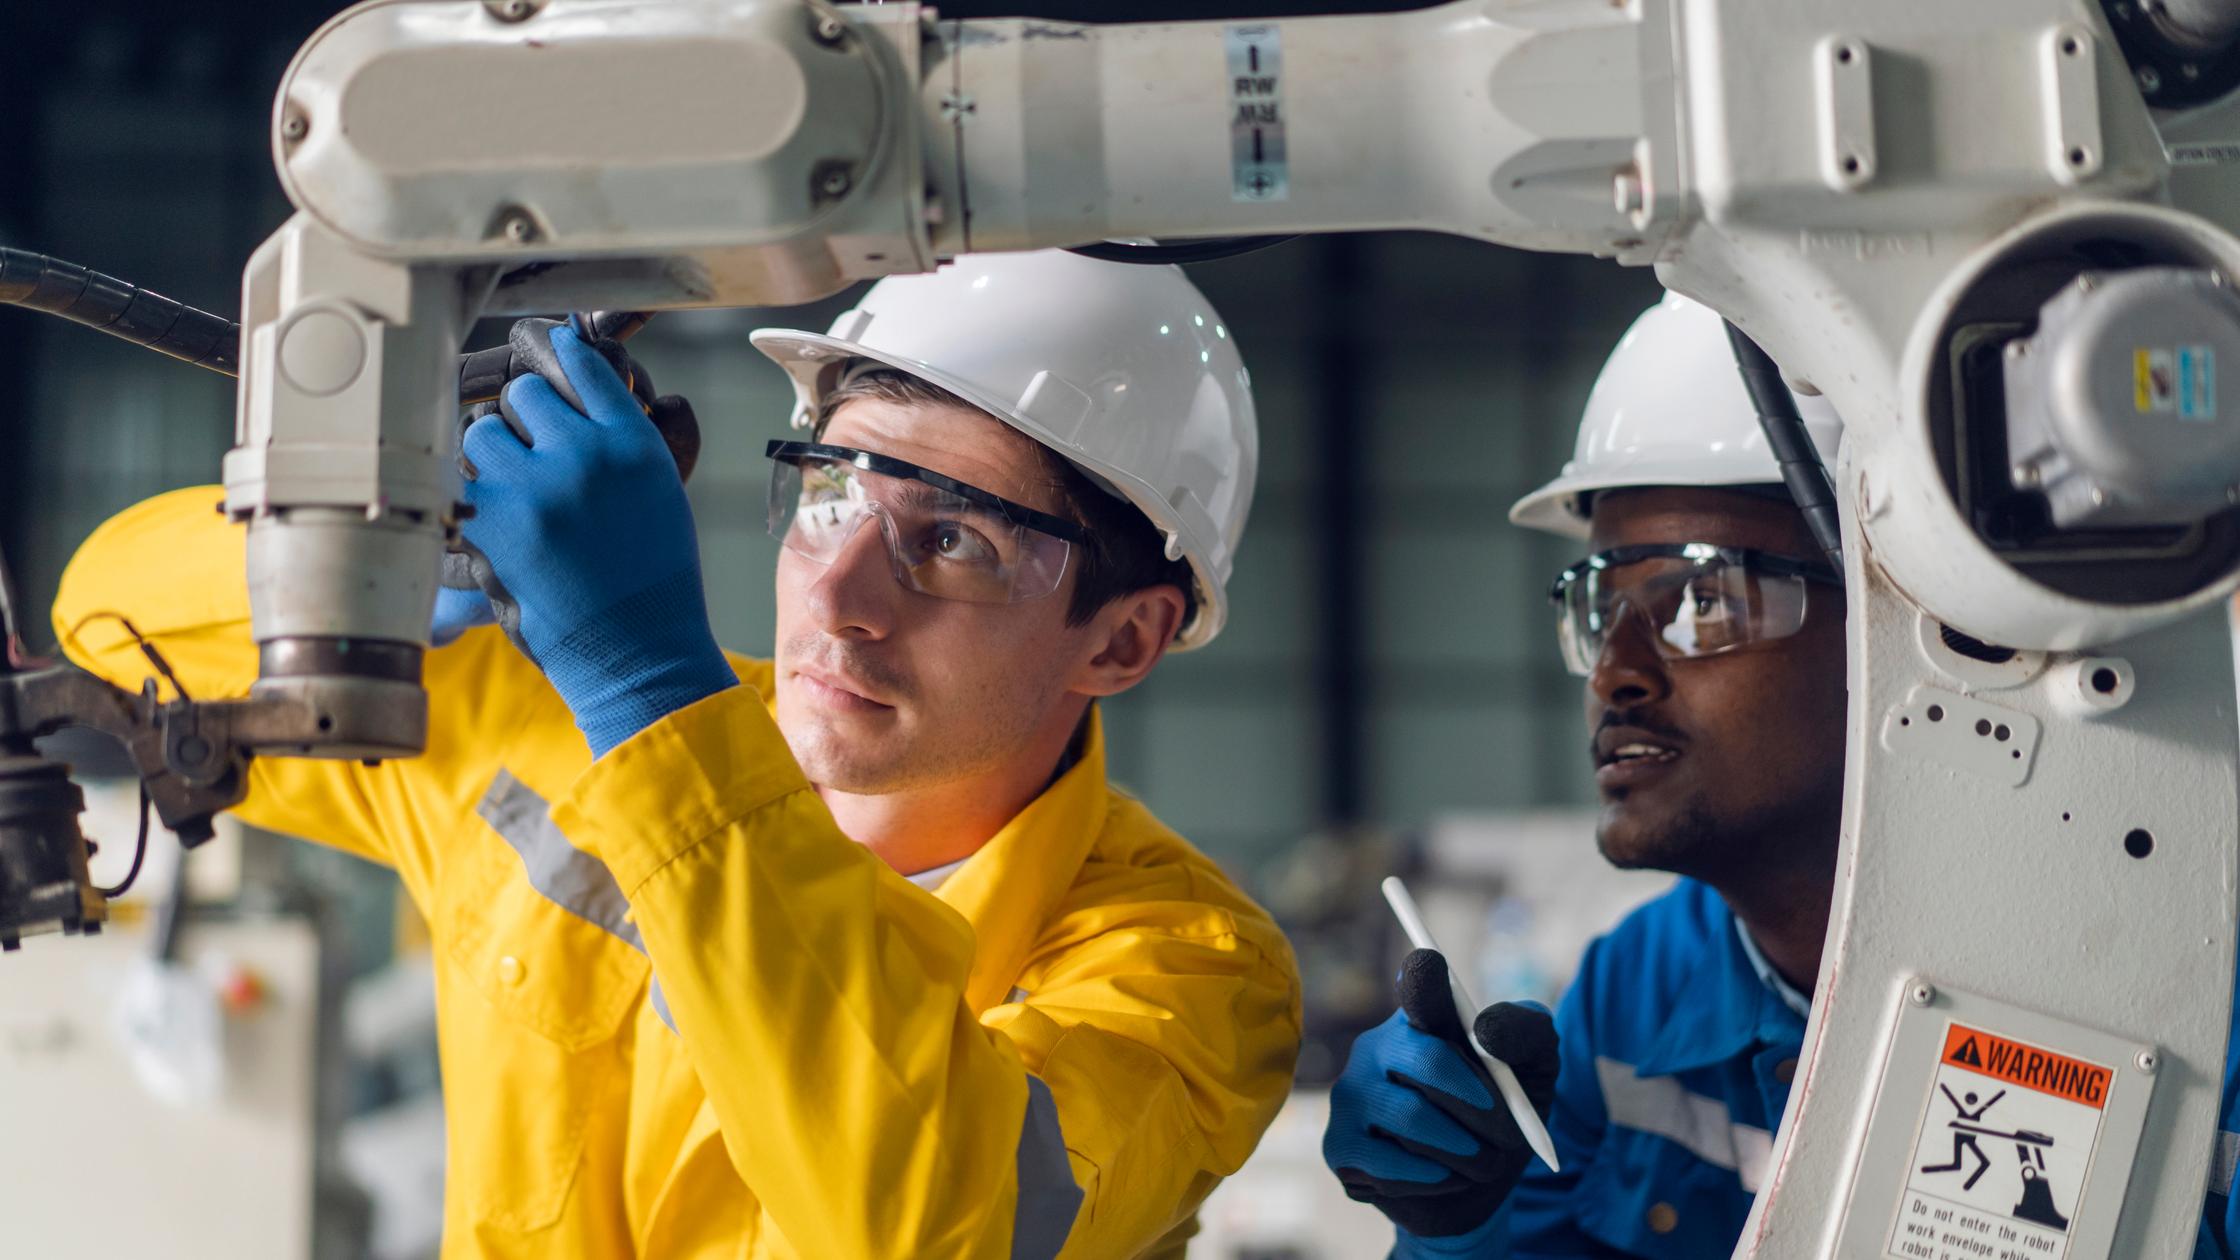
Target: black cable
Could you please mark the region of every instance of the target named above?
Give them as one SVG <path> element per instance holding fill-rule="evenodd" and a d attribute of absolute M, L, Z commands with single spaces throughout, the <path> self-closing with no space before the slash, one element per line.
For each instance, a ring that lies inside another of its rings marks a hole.
<path fill-rule="evenodd" d="M 1100 260 L 1139 264 L 1180 264 L 1216 261 L 1259 251 L 1296 239 L 1296 234 L 1258 237 L 1224 237 L 1171 243 L 1137 244 L 1109 241 L 1069 248 L 1069 252 Z"/>
<path fill-rule="evenodd" d="M 228 375 L 237 373 L 239 322 L 183 304 L 99 272 L 33 252 L 0 246 L 0 304 L 23 306 L 62 317 L 197 366 Z"/>
<path fill-rule="evenodd" d="M 52 313 L 226 376 L 238 375 L 239 322 L 165 298 L 111 276 L 29 251 L 0 246 L 0 303 Z M 519 373 L 507 345 L 461 355 L 461 406 L 496 400 L 505 382 Z M 581 313 L 581 323 L 599 338 L 627 341 L 652 317 L 650 312 L 603 311 Z M 507 275 L 507 280 L 549 268 L 552 264 L 529 264 Z"/>
<path fill-rule="evenodd" d="M 16 611 L 12 576 L 6 558 L 4 548 L 0 548 L 0 674 L 27 667 L 28 661 L 22 645 Z"/>
<path fill-rule="evenodd" d="M 122 896 L 132 887 L 142 869 L 147 850 L 150 831 L 150 800 L 144 781 L 140 787 L 139 822 L 135 853 L 130 867 L 121 881 L 112 887 L 97 887 L 96 891 L 104 899 L 112 900 Z"/>
<path fill-rule="evenodd" d="M 1738 367 L 1784 481 L 1816 542 L 1839 575 L 1843 572 L 1840 522 L 1833 482 L 1811 440 L 1790 391 L 1772 359 L 1749 337 L 1728 321 L 1726 330 Z"/>

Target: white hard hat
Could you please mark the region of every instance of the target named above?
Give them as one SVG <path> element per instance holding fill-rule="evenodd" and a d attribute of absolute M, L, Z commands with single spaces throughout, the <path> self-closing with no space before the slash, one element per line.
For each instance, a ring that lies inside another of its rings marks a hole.
<path fill-rule="evenodd" d="M 1187 559 L 1197 578 L 1197 612 L 1175 641 L 1177 651 L 1201 646 L 1217 635 L 1226 617 L 1225 587 L 1251 504 L 1257 468 L 1257 427 L 1249 379 L 1230 329 L 1178 267 L 1098 261 L 1062 250 L 963 256 L 931 273 L 882 279 L 824 335 L 787 329 L 757 329 L 751 342 L 787 370 L 796 388 L 795 428 L 812 425 L 822 397 L 841 386 L 851 362 L 868 358 L 953 392 L 1053 450 L 1141 509 L 1165 538 L 1168 559 Z"/>
<path fill-rule="evenodd" d="M 1720 315 L 1680 294 L 1669 292 L 1635 321 L 1605 363 L 1591 391 L 1578 432 L 1575 453 L 1556 478 L 1515 503 L 1509 514 L 1514 524 L 1578 538 L 1589 536 L 1587 499 L 1593 492 L 1624 487 L 1780 485 L 1782 478 L 1736 364 Z M 1795 395 L 1800 415 L 1823 461 L 1833 469 L 1842 423 L 1824 397 Z"/>

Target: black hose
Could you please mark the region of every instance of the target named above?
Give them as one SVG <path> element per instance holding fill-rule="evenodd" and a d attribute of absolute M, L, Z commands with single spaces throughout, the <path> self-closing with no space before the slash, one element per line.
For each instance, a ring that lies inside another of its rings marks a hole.
<path fill-rule="evenodd" d="M 1235 257 L 1279 245 L 1296 238 L 1296 234 L 1261 237 L 1234 237 L 1148 244 L 1108 241 L 1069 248 L 1069 252 L 1100 260 L 1139 264 L 1177 264 L 1209 262 Z"/>
<path fill-rule="evenodd" d="M 1787 385 L 1773 361 L 1757 343 L 1730 322 L 1725 325 L 1737 365 L 1783 479 L 1812 536 L 1839 576 L 1843 573 L 1840 521 L 1833 482 L 1812 442 Z"/>
<path fill-rule="evenodd" d="M 17 305 L 54 314 L 228 377 L 238 375 L 239 322 L 186 305 L 75 264 L 20 249 L 0 247 L 0 304 Z M 504 384 L 519 372 L 509 346 L 502 345 L 460 356 L 460 405 L 465 406 L 496 400 Z M 583 314 L 580 321 L 597 338 L 627 341 L 651 319 L 651 312 L 603 311 Z"/>
<path fill-rule="evenodd" d="M 133 286 L 115 277 L 30 251 L 0 247 L 0 303 L 37 308 L 192 364 L 231 376 L 237 373 L 239 322 Z"/>

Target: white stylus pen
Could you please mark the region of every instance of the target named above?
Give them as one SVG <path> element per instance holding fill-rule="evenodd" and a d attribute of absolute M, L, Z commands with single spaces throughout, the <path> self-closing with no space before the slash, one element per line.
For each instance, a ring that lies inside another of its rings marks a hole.
<path fill-rule="evenodd" d="M 1464 988 L 1450 958 L 1448 972 L 1450 994 L 1467 1039 L 1494 1081 L 1507 1107 L 1533 1152 L 1553 1171 L 1561 1171 L 1551 1136 L 1509 1065 L 1491 1053 L 1477 1040 L 1474 1025 L 1478 1008 Z M 1437 951 L 1446 956 L 1428 930 L 1407 887 L 1398 876 L 1386 877 L 1380 887 L 1414 948 Z"/>

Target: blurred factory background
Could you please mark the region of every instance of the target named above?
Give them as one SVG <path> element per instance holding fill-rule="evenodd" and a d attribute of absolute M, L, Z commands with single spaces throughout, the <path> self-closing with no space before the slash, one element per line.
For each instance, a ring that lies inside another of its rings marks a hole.
<path fill-rule="evenodd" d="M 1196 1254 L 1226 1260 L 1380 1254 L 1389 1234 L 1343 1199 L 1319 1162 L 1319 1098 L 1353 1035 L 1389 1011 L 1391 965 L 1404 949 L 1374 893 L 1378 876 L 1414 875 L 1432 918 L 1483 995 L 1555 998 L 1585 940 L 1659 885 L 1609 872 L 1593 851 L 1578 686 L 1558 662 L 1544 589 L 1574 548 L 1508 527 L 1506 506 L 1561 465 L 1593 374 L 1622 329 L 1658 292 L 1651 275 L 1588 260 L 1507 252 L 1429 235 L 1308 239 L 1192 271 L 1235 330 L 1257 386 L 1264 460 L 1225 635 L 1208 651 L 1175 659 L 1106 712 L 1114 776 L 1235 873 L 1290 929 L 1307 976 L 1310 1042 L 1300 1064 L 1301 1094 L 1254 1164 L 1210 1203 Z M 49 1137 L 0 1145 L 0 1210 L 15 1240 L 77 1237 L 94 1203 L 149 1222 L 151 1247 L 104 1234 L 122 1254 L 431 1256 L 441 1192 L 441 1119 L 424 946 L 387 873 L 292 841 L 234 831 L 192 856 L 180 881 L 164 848 L 130 899 L 144 908 L 101 942 L 40 942 L 0 963 L 0 1127 Z M 52 253 L 215 310 L 234 307 L 241 263 L 287 211 L 264 144 L 270 96 L 288 57 L 333 3 L 275 0 L 257 6 L 89 0 L 0 8 L 0 243 Z M 43 610 L 76 543 L 110 514 L 158 491 L 214 480 L 233 425 L 231 383 L 59 321 L 0 310 L 0 538 L 27 608 Z M 631 347 L 663 387 L 694 400 L 707 442 L 692 488 L 718 635 L 728 647 L 770 651 L 773 544 L 764 533 L 765 439 L 782 433 L 790 400 L 783 376 L 745 341 L 764 324 L 825 328 L 845 296 L 811 308 L 667 314 Z M 167 1065 L 114 1014 L 135 959 L 166 943 L 221 999 L 206 1048 L 219 1067 Z M 133 788 L 116 778 L 101 787 L 87 825 L 111 879 L 132 848 Z M 1110 6 L 976 0 L 943 12 L 1115 19 Z M 1131 17 L 1213 16 L 1163 0 L 1126 8 Z M 180 887 L 197 905 L 168 925 L 153 908 Z M 1223 14 L 1342 6 L 1231 0 Z M 99 774 L 101 749 L 74 745 L 73 755 Z"/>

